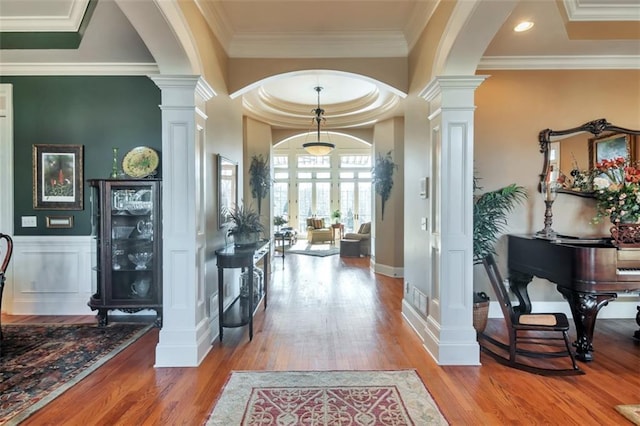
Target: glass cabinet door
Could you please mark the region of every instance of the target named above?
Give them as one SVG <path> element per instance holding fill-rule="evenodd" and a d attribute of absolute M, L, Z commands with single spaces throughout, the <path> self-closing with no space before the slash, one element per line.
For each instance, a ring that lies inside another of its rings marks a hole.
<path fill-rule="evenodd" d="M 111 212 L 108 218 L 111 241 L 111 246 L 109 264 L 104 266 L 110 270 L 111 280 L 111 294 L 107 295 L 107 299 L 114 301 L 124 301 L 141 302 L 145 300 L 155 300 L 155 296 L 157 277 L 155 264 L 158 260 L 156 256 L 157 221 L 154 215 L 156 208 L 156 192 L 151 184 L 147 185 L 142 183 L 137 185 L 120 185 L 112 184 L 106 211 Z"/>

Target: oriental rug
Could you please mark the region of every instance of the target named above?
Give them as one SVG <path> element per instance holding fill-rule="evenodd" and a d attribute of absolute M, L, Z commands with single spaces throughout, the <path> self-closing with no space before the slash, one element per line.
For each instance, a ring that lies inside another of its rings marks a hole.
<path fill-rule="evenodd" d="M 207 421 L 206 426 L 223 425 L 263 426 L 324 425 L 360 426 L 387 425 L 412 425 L 419 426 L 448 424 L 415 370 L 394 371 L 323 371 L 265 372 L 233 371 Z"/>
<path fill-rule="evenodd" d="M 149 330 L 152 326 L 140 323 L 111 323 L 106 327 L 100 328 L 94 324 L 2 324 L 2 330 L 4 337 L 0 359 L 0 424 L 13 425 L 19 423 L 63 393 L 106 362 Z"/>
<path fill-rule="evenodd" d="M 615 407 L 617 411 L 621 413 L 625 417 L 633 423 L 640 426 L 640 403 L 635 405 L 618 405 Z"/>
<path fill-rule="evenodd" d="M 285 245 L 284 247 L 286 255 L 291 254 L 299 254 L 322 257 L 339 254 L 340 250 L 338 246 L 328 243 L 318 243 L 312 244 L 305 240 L 300 240 L 292 246 Z M 279 246 L 274 250 L 282 252 L 282 246 Z"/>

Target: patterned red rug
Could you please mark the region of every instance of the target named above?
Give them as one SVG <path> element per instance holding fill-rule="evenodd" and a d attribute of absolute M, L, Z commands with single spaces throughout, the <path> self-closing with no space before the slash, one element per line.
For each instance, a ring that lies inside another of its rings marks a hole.
<path fill-rule="evenodd" d="M 112 323 L 107 327 L 99 328 L 94 324 L 67 325 L 61 324 L 49 325 L 3 324 L 2 329 L 4 336 L 0 358 L 0 424 L 17 424 L 41 408 L 95 370 L 145 333 L 151 326 L 139 323 Z"/>
<path fill-rule="evenodd" d="M 419 426 L 448 424 L 415 371 L 411 370 L 398 371 L 258 372 L 232 372 L 207 422 L 207 426 L 220 425 L 259 425 L 263 426 L 324 425 L 360 426 L 389 425 L 414 425 Z"/>

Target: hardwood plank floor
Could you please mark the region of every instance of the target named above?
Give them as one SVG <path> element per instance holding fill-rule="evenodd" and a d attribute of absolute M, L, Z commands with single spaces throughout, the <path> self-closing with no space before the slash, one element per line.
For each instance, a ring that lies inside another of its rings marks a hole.
<path fill-rule="evenodd" d="M 614 410 L 615 404 L 640 404 L 640 345 L 630 337 L 637 328 L 634 320 L 598 320 L 595 337 L 595 361 L 581 365 L 587 375 L 555 378 L 537 376 L 502 366 L 486 355 L 481 355 L 482 366 L 456 367 L 438 366 L 426 352 L 417 337 L 401 316 L 402 280 L 373 274 L 368 268 L 368 259 L 288 255 L 283 266 L 280 258 L 274 259 L 273 274 L 267 311 L 260 309 L 256 318 L 253 341 L 248 341 L 248 329 L 225 329 L 224 343 L 216 341 L 206 358 L 198 368 L 154 368 L 155 347 L 158 340 L 158 330 L 154 329 L 102 367 L 24 422 L 29 425 L 200 425 L 205 421 L 231 370 L 343 370 L 416 369 L 449 422 L 454 425 L 624 425 L 628 422 Z M 3 316 L 3 322 L 94 322 L 94 317 L 31 317 Z M 499 333 L 503 330 L 501 320 L 489 319 L 489 330 Z"/>

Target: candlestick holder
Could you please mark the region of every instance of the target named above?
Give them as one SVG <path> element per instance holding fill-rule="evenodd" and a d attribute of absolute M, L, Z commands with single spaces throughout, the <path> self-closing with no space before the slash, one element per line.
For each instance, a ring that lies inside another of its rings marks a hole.
<path fill-rule="evenodd" d="M 555 200 L 560 185 L 555 178 L 552 165 L 550 165 L 544 180 L 541 184 L 541 192 L 544 198 L 545 208 L 544 228 L 536 233 L 537 236 L 549 239 L 555 239 L 558 235 L 556 231 L 553 230 L 552 225 L 553 219 L 552 206 Z"/>
<path fill-rule="evenodd" d="M 110 178 L 115 179 L 119 177 L 118 158 L 118 150 L 117 146 L 112 148 L 113 155 L 112 166 L 112 170 L 110 176 Z"/>

